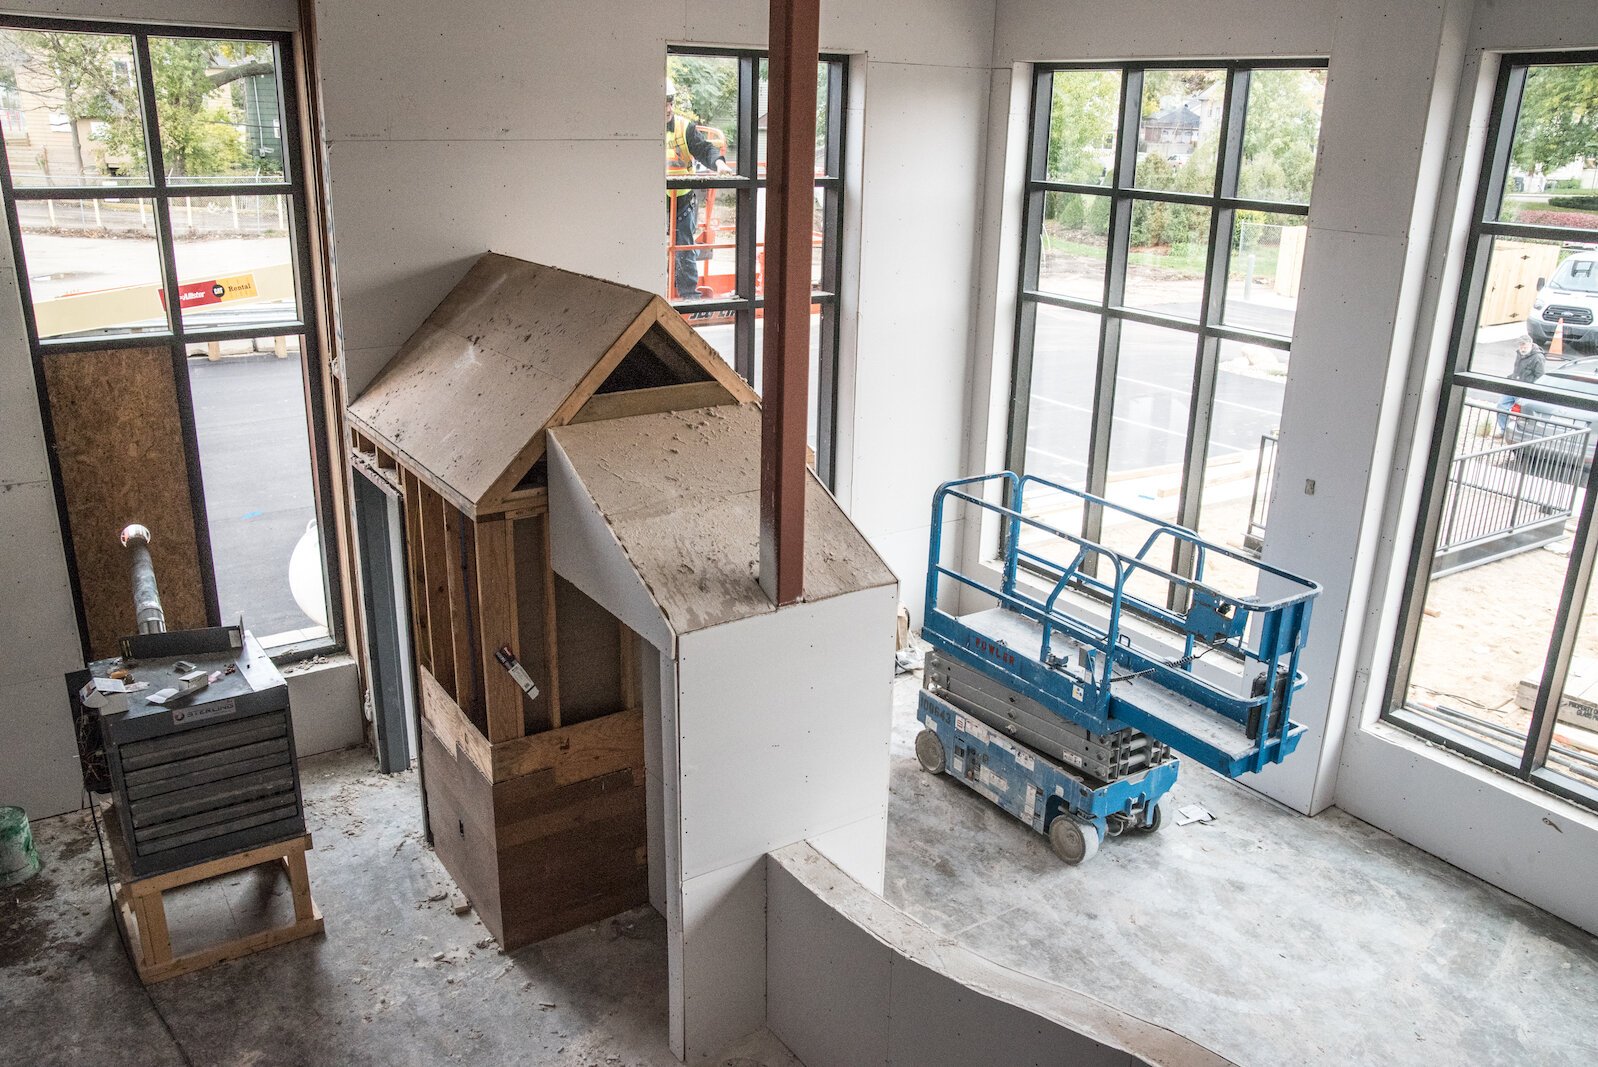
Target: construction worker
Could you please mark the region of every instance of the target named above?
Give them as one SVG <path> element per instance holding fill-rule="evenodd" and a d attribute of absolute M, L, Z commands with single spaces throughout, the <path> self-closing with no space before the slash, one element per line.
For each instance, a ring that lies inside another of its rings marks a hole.
<path fill-rule="evenodd" d="M 1508 378 L 1513 381 L 1535 382 L 1546 372 L 1545 352 L 1524 334 L 1518 341 L 1515 361 Z M 1497 405 L 1497 437 L 1506 434 L 1509 417 L 1520 401 L 1518 397 L 1506 394 L 1501 397 Z"/>
<path fill-rule="evenodd" d="M 666 88 L 666 166 L 668 179 L 688 177 L 695 173 L 695 163 L 718 174 L 732 174 L 736 171 L 725 159 L 720 150 L 704 136 L 695 122 L 676 112 L 674 106 L 676 86 L 669 76 Z M 697 191 L 689 189 L 667 189 L 668 238 L 674 247 L 697 244 Z M 672 298 L 680 301 L 697 297 L 698 276 L 696 249 L 679 247 L 672 255 Z"/>

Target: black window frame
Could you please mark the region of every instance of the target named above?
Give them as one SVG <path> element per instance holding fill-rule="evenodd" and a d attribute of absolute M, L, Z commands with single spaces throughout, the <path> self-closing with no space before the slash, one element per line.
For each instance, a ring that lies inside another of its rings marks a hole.
<path fill-rule="evenodd" d="M 327 637 L 273 646 L 269 651 L 274 662 L 286 663 L 344 649 L 343 596 L 338 538 L 335 534 L 334 484 L 321 360 L 322 341 L 313 271 L 309 176 L 300 120 L 299 49 L 296 35 L 288 31 L 29 16 L 0 14 L 0 29 L 127 36 L 132 42 L 149 181 L 111 186 L 16 186 L 0 131 L 0 186 L 45 439 L 55 440 L 43 362 L 46 355 L 134 348 L 166 348 L 171 353 L 199 566 L 208 625 L 222 625 L 188 366 L 190 344 L 295 335 L 301 339 L 301 366 L 323 578 L 328 614 Z M 117 198 L 149 200 L 152 210 L 169 329 L 40 340 L 17 203 L 32 200 L 89 200 Z M 283 174 L 280 180 L 170 184 L 163 161 L 150 44 L 152 38 L 259 42 L 272 45 L 282 123 Z M 226 328 L 185 327 L 178 294 L 179 285 L 170 201 L 231 195 L 284 197 L 287 201 L 298 319 Z M 83 656 L 92 656 L 59 460 L 52 445 L 47 451 Z"/>
<path fill-rule="evenodd" d="M 734 314 L 734 370 L 757 389 L 760 354 L 755 348 L 755 312 L 765 306 L 764 297 L 756 297 L 758 199 L 767 182 L 760 174 L 757 126 L 759 95 L 758 66 L 769 57 L 765 50 L 671 44 L 667 49 L 668 66 L 671 57 L 728 58 L 738 61 L 738 161 L 735 175 L 667 178 L 665 189 L 735 190 L 735 209 L 737 298 L 711 300 L 671 301 L 693 328 L 695 314 Z M 839 303 L 845 211 L 844 179 L 849 68 L 849 55 L 822 52 L 819 61 L 828 65 L 826 175 L 814 178 L 814 188 L 824 191 L 821 288 L 812 290 L 810 303 L 821 305 L 818 355 L 816 469 L 819 477 L 830 489 L 836 478 L 838 359 L 840 340 Z"/>
<path fill-rule="evenodd" d="M 1565 686 L 1598 551 L 1595 523 L 1598 519 L 1598 462 L 1586 473 L 1582 503 L 1527 735 L 1519 760 L 1463 729 L 1456 730 L 1407 706 L 1405 697 L 1415 657 L 1446 494 L 1444 474 L 1459 436 L 1463 406 L 1471 389 L 1502 393 L 1506 379 L 1471 369 L 1475 333 L 1485 293 L 1494 237 L 1594 243 L 1595 231 L 1498 221 L 1508 175 L 1527 71 L 1532 66 L 1598 64 L 1598 51 L 1501 53 L 1488 123 L 1488 134 L 1472 204 L 1472 214 L 1435 421 L 1426 456 L 1426 473 L 1415 518 L 1415 535 L 1407 561 L 1396 642 L 1383 696 L 1381 720 L 1487 767 L 1588 808 L 1598 809 L 1598 787 L 1546 766 Z M 1598 396 L 1527 383 L 1515 383 L 1516 396 L 1598 412 Z"/>
<path fill-rule="evenodd" d="M 1037 309 L 1044 305 L 1097 315 L 1100 323 L 1085 489 L 1103 497 L 1107 484 L 1121 323 L 1138 323 L 1192 334 L 1197 348 L 1176 523 L 1194 529 L 1198 524 L 1221 342 L 1234 341 L 1290 352 L 1292 338 L 1223 324 L 1222 315 L 1237 211 L 1253 211 L 1308 218 L 1309 204 L 1238 197 L 1250 73 L 1263 70 L 1325 70 L 1327 58 L 1307 56 L 1263 59 L 1188 58 L 1132 62 L 1067 62 L 1034 64 L 1029 122 L 1010 396 L 1005 454 L 1009 470 L 1025 474 Z M 1140 137 L 1144 73 L 1156 70 L 1221 70 L 1226 76 L 1213 192 L 1199 195 L 1136 187 L 1135 173 Z M 1205 207 L 1211 213 L 1205 276 L 1197 321 L 1123 305 L 1133 206 L 1141 202 Z M 1107 186 L 1049 180 L 1047 170 L 1054 73 L 1075 71 L 1114 71 L 1120 75 L 1115 154 Z M 1108 198 L 1109 210 L 1103 292 L 1098 302 L 1039 290 L 1043 207 L 1049 192 Z M 1103 533 L 1101 508 L 1084 508 L 1082 536 L 1097 541 Z M 1182 544 L 1174 551 L 1173 570 L 1191 574 L 1192 547 Z"/>

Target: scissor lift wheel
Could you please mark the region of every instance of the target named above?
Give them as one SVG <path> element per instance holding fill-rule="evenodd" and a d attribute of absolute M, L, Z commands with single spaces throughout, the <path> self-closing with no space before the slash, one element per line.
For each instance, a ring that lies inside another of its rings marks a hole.
<path fill-rule="evenodd" d="M 1098 851 L 1100 840 L 1097 828 L 1090 824 L 1080 822 L 1070 816 L 1062 814 L 1055 817 L 1048 827 L 1048 836 L 1054 852 L 1066 863 L 1074 866 L 1090 860 Z"/>
<path fill-rule="evenodd" d="M 930 729 L 923 729 L 917 736 L 915 742 L 916 757 L 923 770 L 934 775 L 940 774 L 944 771 L 946 763 L 944 747 L 936 732 Z"/>

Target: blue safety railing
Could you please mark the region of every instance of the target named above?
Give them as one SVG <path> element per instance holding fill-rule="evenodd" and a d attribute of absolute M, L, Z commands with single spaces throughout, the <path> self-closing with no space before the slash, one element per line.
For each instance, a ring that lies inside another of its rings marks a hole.
<path fill-rule="evenodd" d="M 1291 749 L 1288 710 L 1293 692 L 1304 683 L 1297 664 L 1307 636 L 1311 604 L 1320 591 L 1318 584 L 1203 539 L 1193 531 L 1085 492 L 1039 478 L 1003 472 L 955 480 L 941 485 L 934 495 L 923 631 L 933 643 L 959 655 L 968 655 L 969 635 L 956 617 L 937 608 L 940 582 L 945 577 L 994 598 L 999 605 L 1039 622 L 1043 629 L 1038 661 L 1016 672 L 1018 680 L 1045 697 L 1063 681 L 1075 698 L 1066 702 L 1086 726 L 1107 730 L 1134 725 L 1155 736 L 1162 732 L 1151 711 L 1117 692 L 1116 683 L 1144 677 L 1232 720 L 1253 742 L 1252 756 L 1243 768 L 1213 752 L 1204 762 L 1230 773 L 1278 761 Z M 1000 585 L 943 565 L 941 535 L 945 504 L 951 498 L 997 516 L 1006 525 Z M 1131 556 L 1023 514 L 1028 487 L 1052 490 L 1090 506 L 1138 519 L 1151 530 Z M 1222 556 L 1287 590 L 1275 598 L 1230 595 L 1204 583 L 1205 566 L 1212 555 Z M 1166 542 L 1191 549 L 1191 577 L 1149 563 L 1150 552 Z M 1171 658 L 1144 635 L 1121 625 L 1127 608 L 1181 645 L 1181 655 Z M 1161 605 L 1127 590 L 1129 579 L 1143 573 L 1180 592 Z M 1084 679 L 1053 653 L 1052 640 L 1058 632 L 1088 651 Z M 1230 660 L 1237 673 L 1214 671 L 1232 685 L 1219 685 L 1193 670 L 1197 660 L 1213 651 Z M 1036 531 L 1070 547 L 1051 558 L 1022 546 L 1022 530 Z M 1020 573 L 1023 564 L 1054 583 L 1045 597 L 1032 596 Z M 1103 622 L 1096 620 L 1076 601 L 1061 602 L 1066 593 L 1083 594 L 1108 611 Z M 980 490 L 997 486 L 1004 491 L 1009 505 L 983 500 Z"/>

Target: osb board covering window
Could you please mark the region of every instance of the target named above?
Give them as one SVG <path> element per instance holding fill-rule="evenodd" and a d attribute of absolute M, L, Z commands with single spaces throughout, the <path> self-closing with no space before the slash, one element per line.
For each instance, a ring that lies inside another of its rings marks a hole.
<path fill-rule="evenodd" d="M 152 529 L 151 551 L 169 630 L 205 626 L 207 620 L 171 351 L 164 346 L 83 353 L 52 353 L 43 358 L 54 435 L 92 654 L 96 657 L 115 655 L 117 640 L 135 630 L 127 557 L 117 535 L 126 524 L 138 522 Z"/>

